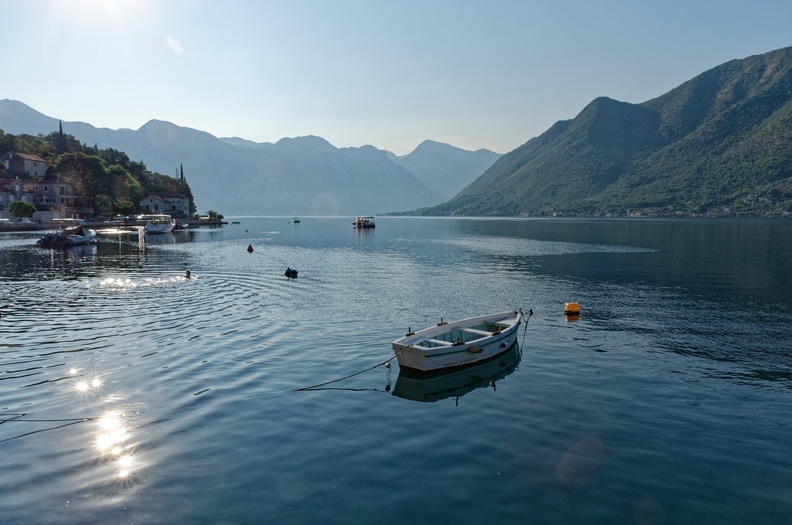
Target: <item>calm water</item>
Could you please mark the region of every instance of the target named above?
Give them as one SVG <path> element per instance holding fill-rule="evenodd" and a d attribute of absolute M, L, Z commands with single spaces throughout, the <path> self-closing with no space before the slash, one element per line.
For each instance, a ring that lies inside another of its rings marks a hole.
<path fill-rule="evenodd" d="M 240 218 L 241 223 L 156 237 L 104 233 L 98 246 L 53 251 L 36 248 L 31 234 L 0 234 L 0 523 L 210 523 L 435 524 L 439 523 L 792 524 L 792 224 L 787 222 L 575 221 L 378 218 L 376 230 L 355 232 L 349 218 L 304 218 L 300 225 L 283 218 Z M 425 381 L 400 377 L 389 345 L 406 331 L 449 319 L 515 307 L 535 312 L 518 339 L 520 350 L 482 368 Z M 569 300 L 581 303 L 581 319 L 567 322 L 562 311 Z M 288 265 L 301 271 L 296 281 L 282 276 Z"/>

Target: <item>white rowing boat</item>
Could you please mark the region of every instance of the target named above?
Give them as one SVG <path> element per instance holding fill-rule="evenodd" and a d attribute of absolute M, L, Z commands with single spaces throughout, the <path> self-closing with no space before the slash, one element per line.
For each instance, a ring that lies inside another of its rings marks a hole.
<path fill-rule="evenodd" d="M 423 373 L 449 369 L 470 365 L 491 359 L 507 351 L 516 341 L 517 329 L 524 318 L 521 309 L 464 319 L 452 322 L 441 322 L 437 325 L 415 332 L 411 332 L 391 343 L 400 368 Z"/>

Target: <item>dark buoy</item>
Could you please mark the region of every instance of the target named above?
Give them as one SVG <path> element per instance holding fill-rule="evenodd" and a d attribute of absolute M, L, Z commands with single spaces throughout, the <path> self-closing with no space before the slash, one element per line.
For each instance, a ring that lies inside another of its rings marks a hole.
<path fill-rule="evenodd" d="M 251 253 L 253 252 L 253 248 L 251 244 L 250 243 L 247 249 L 248 252 Z"/>
<path fill-rule="evenodd" d="M 291 279 L 297 278 L 298 274 L 298 270 L 287 267 L 287 269 L 284 274 L 287 278 L 293 278 Z"/>

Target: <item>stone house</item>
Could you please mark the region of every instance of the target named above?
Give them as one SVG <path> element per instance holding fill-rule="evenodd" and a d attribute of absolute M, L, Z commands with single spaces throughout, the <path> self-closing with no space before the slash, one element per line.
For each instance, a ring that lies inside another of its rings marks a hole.
<path fill-rule="evenodd" d="M 33 190 L 24 182 L 17 177 L 12 179 L 0 179 L 0 218 L 10 218 L 9 207 L 12 202 L 19 201 L 27 202 L 33 204 L 34 198 Z"/>
<path fill-rule="evenodd" d="M 11 151 L 1 157 L 8 175 L 14 178 L 0 179 L 0 218 L 10 218 L 9 207 L 13 201 L 23 201 L 35 205 L 38 210 L 33 217 L 34 221 L 46 224 L 54 218 L 78 218 L 94 211 L 88 205 L 86 197 L 77 193 L 74 185 L 68 177 L 47 174 L 47 165 L 45 160 L 35 155 L 19 153 Z"/>
<path fill-rule="evenodd" d="M 185 218 L 189 217 L 189 199 L 184 195 L 177 193 L 167 193 L 162 196 L 152 194 L 140 201 L 140 207 L 148 213 L 159 213 L 168 214 L 175 218 Z"/>
<path fill-rule="evenodd" d="M 9 176 L 29 178 L 44 178 L 46 175 L 46 161 L 36 155 L 20 153 L 10 151 L 4 155 L 2 159 L 6 168 L 6 172 Z"/>

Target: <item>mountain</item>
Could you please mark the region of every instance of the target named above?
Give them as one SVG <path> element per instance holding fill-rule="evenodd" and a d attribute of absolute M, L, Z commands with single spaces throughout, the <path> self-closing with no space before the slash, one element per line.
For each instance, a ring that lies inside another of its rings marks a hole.
<path fill-rule="evenodd" d="M 444 200 L 449 199 L 458 193 L 468 184 L 477 178 L 502 155 L 485 149 L 480 149 L 473 152 L 457 148 L 447 144 L 427 140 L 422 143 L 412 152 L 404 156 L 389 155 L 392 161 L 404 167 L 419 179 L 423 181 L 439 194 Z"/>
<path fill-rule="evenodd" d="M 788 213 L 792 210 L 792 47 L 731 61 L 703 73 L 663 95 L 638 105 L 602 98 L 595 99 L 572 120 L 558 122 L 545 132 L 498 159 L 486 172 L 445 204 L 417 211 L 424 215 L 517 215 L 638 213 L 663 215 L 698 214 L 745 214 Z"/>
<path fill-rule="evenodd" d="M 151 171 L 172 175 L 182 165 L 199 210 L 213 209 L 227 215 L 257 214 L 278 215 L 347 215 L 372 214 L 399 211 L 440 203 L 452 196 L 435 189 L 434 178 L 442 179 L 444 188 L 456 183 L 459 188 L 482 173 L 486 167 L 479 162 L 473 170 L 460 170 L 453 174 L 442 170 L 445 163 L 457 164 L 462 151 L 448 146 L 435 148 L 434 158 L 428 153 L 418 177 L 399 162 L 402 158 L 370 146 L 355 148 L 337 148 L 322 138 L 313 136 L 281 139 L 276 143 L 257 143 L 239 138 L 218 138 L 208 133 L 153 119 L 137 130 L 97 128 L 83 122 L 62 122 L 63 130 L 85 144 L 124 151 L 132 160 L 142 160 Z M 0 100 L 0 129 L 13 134 L 47 134 L 58 129 L 59 121 L 38 112 L 18 101 Z M 437 176 L 428 166 L 437 166 Z M 479 152 L 467 152 L 478 157 Z"/>

